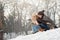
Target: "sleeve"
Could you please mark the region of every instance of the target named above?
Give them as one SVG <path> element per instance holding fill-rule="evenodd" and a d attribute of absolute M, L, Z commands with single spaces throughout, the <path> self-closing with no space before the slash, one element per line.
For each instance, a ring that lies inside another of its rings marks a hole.
<path fill-rule="evenodd" d="M 43 19 L 44 20 L 46 20 L 48 22 L 55 28 L 57 27 L 54 22 L 55 21 L 53 21 L 48 17 L 45 15 Z"/>

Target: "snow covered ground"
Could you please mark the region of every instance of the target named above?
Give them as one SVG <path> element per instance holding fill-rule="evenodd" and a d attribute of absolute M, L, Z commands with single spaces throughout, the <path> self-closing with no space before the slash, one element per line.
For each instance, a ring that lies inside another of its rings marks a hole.
<path fill-rule="evenodd" d="M 35 34 L 28 35 L 24 36 L 19 36 L 15 38 L 11 39 L 8 40 L 60 40 L 60 28 L 57 29 L 55 29 L 49 30 L 45 32 L 46 31 L 42 32 L 39 32 Z"/>

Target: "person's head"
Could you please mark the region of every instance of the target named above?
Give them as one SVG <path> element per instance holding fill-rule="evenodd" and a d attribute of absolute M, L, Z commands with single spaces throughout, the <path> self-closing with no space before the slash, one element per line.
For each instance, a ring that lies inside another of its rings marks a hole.
<path fill-rule="evenodd" d="M 44 15 L 44 10 L 40 11 L 38 13 L 39 18 L 42 19 L 43 19 Z"/>
<path fill-rule="evenodd" d="M 33 24 L 34 24 L 38 25 L 37 21 L 36 18 L 37 20 L 37 15 L 36 14 L 32 14 L 32 18 L 31 19 Z"/>

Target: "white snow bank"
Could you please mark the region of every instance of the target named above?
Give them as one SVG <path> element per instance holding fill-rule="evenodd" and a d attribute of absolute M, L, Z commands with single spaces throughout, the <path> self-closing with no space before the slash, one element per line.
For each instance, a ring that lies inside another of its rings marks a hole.
<path fill-rule="evenodd" d="M 19 36 L 15 38 L 9 40 L 60 40 L 60 28 L 56 29 L 49 30 L 45 32 L 46 31 L 42 32 L 39 32 L 35 34 L 28 35 L 24 36 Z"/>

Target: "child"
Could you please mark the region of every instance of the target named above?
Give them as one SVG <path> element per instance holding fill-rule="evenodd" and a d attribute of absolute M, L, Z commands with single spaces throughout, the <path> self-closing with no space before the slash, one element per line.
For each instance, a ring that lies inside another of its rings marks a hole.
<path fill-rule="evenodd" d="M 33 24 L 35 25 L 32 27 L 33 33 L 39 32 L 37 31 L 41 28 L 40 27 L 36 19 L 37 17 L 36 13 L 35 15 L 34 13 L 32 16 L 32 20 L 31 18 Z"/>
<path fill-rule="evenodd" d="M 49 26 L 48 28 L 47 23 L 46 25 L 42 19 L 43 15 L 39 16 L 42 18 L 40 19 L 37 14 L 36 16 L 35 13 L 32 17 L 32 21 L 35 25 L 32 27 L 33 31 L 33 33 L 35 33 L 39 31 L 43 32 L 44 31 L 49 30 Z M 42 21 L 43 21 L 43 22 L 42 23 Z"/>

